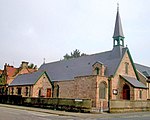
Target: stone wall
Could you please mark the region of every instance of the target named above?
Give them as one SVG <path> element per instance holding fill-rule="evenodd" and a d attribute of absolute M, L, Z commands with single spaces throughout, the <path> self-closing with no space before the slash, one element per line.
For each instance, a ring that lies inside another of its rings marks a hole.
<path fill-rule="evenodd" d="M 75 92 L 75 85 L 74 80 L 67 80 L 63 81 L 55 81 L 54 84 L 57 84 L 59 87 L 59 98 L 76 98 L 75 94 L 74 96 Z"/>
<path fill-rule="evenodd" d="M 54 84 L 56 84 L 56 82 L 59 86 L 59 97 L 62 98 L 70 98 L 77 99 L 75 98 L 84 99 L 92 99 L 93 105 L 93 106 L 97 106 L 95 105 L 96 103 L 96 94 L 97 82 L 96 84 L 97 77 L 96 75 L 93 75 L 89 76 L 83 76 L 75 77 L 75 79 L 73 80 L 57 81 L 56 80 Z"/>
<path fill-rule="evenodd" d="M 83 99 L 91 99 L 92 101 L 92 106 L 97 108 L 101 108 L 101 103 L 105 103 L 104 104 L 103 106 L 107 106 L 108 96 L 108 81 L 106 77 L 98 75 L 99 76 L 95 75 L 91 75 L 87 76 L 79 76 L 74 78 L 74 80 L 57 81 L 56 81 L 53 83 L 59 85 L 59 97 L 62 98 L 69 98 L 78 99 L 76 98 Z M 101 82 L 104 82 L 106 85 L 106 98 L 104 99 L 100 99 L 99 96 L 99 86 Z"/>
<path fill-rule="evenodd" d="M 36 85 L 26 86 L 27 85 L 23 86 L 13 86 L 9 87 L 9 94 L 12 95 L 12 88 L 14 89 L 13 91 L 13 95 L 18 95 L 18 88 L 21 88 L 21 95 L 24 97 L 30 97 L 28 96 L 33 97 L 38 97 L 39 95 L 39 91 L 41 88 L 41 96 L 43 97 L 47 97 L 47 89 L 51 89 L 51 97 L 52 95 L 52 89 L 53 91 L 52 86 L 47 77 L 44 73 L 37 81 L 35 84 Z M 27 87 L 28 89 L 28 94 L 26 91 Z"/>
<path fill-rule="evenodd" d="M 134 89 L 134 98 L 135 96 L 134 100 L 147 100 L 147 89 L 135 88 Z M 141 97 L 140 94 L 140 90 L 141 92 Z"/>
<path fill-rule="evenodd" d="M 96 75 L 93 75 L 89 76 L 84 76 L 76 77 L 75 80 L 75 96 L 76 98 L 87 99 L 91 99 L 92 101 L 92 106 L 95 107 L 96 107 L 96 96 L 97 82 L 96 83 L 97 79 L 97 76 Z"/>
<path fill-rule="evenodd" d="M 110 103 L 110 111 L 111 113 L 122 112 L 129 112 L 133 111 L 131 112 L 135 111 L 133 112 L 138 111 L 150 111 L 150 101 L 146 100 L 145 101 L 143 100 L 135 100 L 131 101 L 123 100 L 111 100 Z"/>
<path fill-rule="evenodd" d="M 147 78 L 143 75 L 143 74 L 138 71 L 138 75 L 140 79 L 140 80 L 143 84 L 147 86 L 148 90 L 147 88 L 147 99 L 150 99 L 150 83 L 146 81 L 149 79 Z"/>
<path fill-rule="evenodd" d="M 27 97 L 32 96 L 32 86 L 14 86 L 12 87 L 13 86 L 9 87 L 9 95 L 18 95 L 18 88 L 21 88 L 21 94 L 23 97 Z M 25 90 L 28 89 L 28 91 Z"/>
<path fill-rule="evenodd" d="M 138 98 L 134 96 L 135 92 L 132 86 L 125 81 L 120 78 L 120 75 L 125 75 L 136 78 L 136 74 L 135 73 L 131 62 L 127 53 L 128 52 L 126 52 L 122 59 L 121 63 L 119 64 L 118 69 L 116 72 L 115 76 L 111 79 L 111 91 L 110 89 L 111 93 L 111 99 L 116 100 L 122 99 L 123 98 L 122 95 L 123 89 L 123 85 L 126 84 L 130 87 L 130 99 L 133 100 L 137 100 Z M 117 89 L 118 90 L 118 94 L 116 95 L 115 95 L 112 93 L 113 89 Z M 126 63 L 128 63 L 128 73 L 126 73 L 125 66 Z M 143 95 L 145 93 L 144 91 Z M 147 98 L 147 93 L 146 96 Z"/>
<path fill-rule="evenodd" d="M 39 91 L 41 88 L 41 96 L 43 97 L 47 97 L 47 89 L 51 89 L 51 97 L 52 95 L 52 89 L 53 91 L 52 86 L 50 82 L 45 74 L 43 74 L 38 80 L 33 87 L 33 92 L 32 96 L 34 97 L 38 97 L 39 95 Z"/>

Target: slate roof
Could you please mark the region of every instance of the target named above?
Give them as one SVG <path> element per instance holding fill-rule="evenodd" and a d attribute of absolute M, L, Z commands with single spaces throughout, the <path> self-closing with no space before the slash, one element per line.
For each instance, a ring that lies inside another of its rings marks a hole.
<path fill-rule="evenodd" d="M 116 20 L 114 33 L 113 37 L 117 37 L 120 36 L 124 37 L 122 26 L 121 21 L 120 14 L 119 13 L 119 9 L 117 12 Z"/>
<path fill-rule="evenodd" d="M 18 75 L 12 82 L 9 86 L 14 86 L 27 85 L 34 85 L 35 83 L 44 72 L 42 71 L 39 71 L 35 72 L 26 74 Z"/>
<path fill-rule="evenodd" d="M 106 72 L 105 70 L 106 76 L 114 75 L 118 67 L 123 56 L 128 49 L 121 46 L 115 46 L 113 49 L 113 50 L 101 53 L 90 55 L 83 56 L 81 57 L 68 60 L 64 60 L 50 63 L 44 64 L 38 69 L 46 71 L 48 75 L 52 81 L 70 80 L 72 80 L 75 78 L 73 77 L 79 76 L 92 75 L 92 65 L 97 62 L 102 63 L 103 63 L 106 68 Z M 119 13 L 119 9 L 117 12 L 115 27 L 115 29 L 113 37 L 117 37 L 120 36 L 124 37 L 122 28 L 120 16 Z"/>
<path fill-rule="evenodd" d="M 77 58 L 67 60 L 63 60 L 55 62 L 43 64 L 39 69 L 40 70 L 46 71 L 52 81 L 70 80 L 72 80 L 77 76 L 92 75 L 92 65 L 97 62 L 99 62 L 103 63 L 106 68 L 107 66 L 106 72 L 106 76 L 114 75 L 115 72 L 122 58 L 122 57 L 127 49 L 128 48 L 124 48 L 121 46 L 117 46 L 113 48 L 113 50 L 105 52 L 95 54 L 91 55 L 88 55 Z"/>
<path fill-rule="evenodd" d="M 142 65 L 135 63 L 135 65 L 136 69 L 144 75 L 144 76 L 149 77 L 150 77 L 150 67 Z"/>
<path fill-rule="evenodd" d="M 132 77 L 121 75 L 121 77 L 125 79 L 127 82 L 136 88 L 143 88 L 147 89 L 147 88 L 143 83 Z"/>

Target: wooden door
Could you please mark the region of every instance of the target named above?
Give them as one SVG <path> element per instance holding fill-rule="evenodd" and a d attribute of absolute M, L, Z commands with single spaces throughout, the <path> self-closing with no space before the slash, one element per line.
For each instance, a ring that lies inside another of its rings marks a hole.
<path fill-rule="evenodd" d="M 130 100 L 130 89 L 128 85 L 124 85 L 123 90 L 123 99 L 128 100 Z"/>
<path fill-rule="evenodd" d="M 47 97 L 51 97 L 51 88 L 48 88 L 47 91 Z"/>

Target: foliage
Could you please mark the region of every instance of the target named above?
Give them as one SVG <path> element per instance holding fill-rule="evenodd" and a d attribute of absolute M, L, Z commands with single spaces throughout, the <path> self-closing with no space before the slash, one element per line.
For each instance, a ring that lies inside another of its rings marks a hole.
<path fill-rule="evenodd" d="M 4 85 L 5 83 L 5 78 L 3 74 L 1 75 L 0 76 L 0 85 Z"/>
<path fill-rule="evenodd" d="M 32 63 L 27 67 L 29 68 L 33 68 L 34 66 L 34 64 Z"/>
<path fill-rule="evenodd" d="M 84 53 L 80 54 L 82 53 L 77 49 L 74 50 L 74 51 L 70 53 L 70 56 L 67 52 L 66 55 L 63 56 L 65 61 L 66 60 L 73 58 L 76 58 L 87 55 Z"/>
<path fill-rule="evenodd" d="M 32 63 L 27 67 L 31 69 L 36 69 L 37 67 L 37 65 L 35 65 Z"/>

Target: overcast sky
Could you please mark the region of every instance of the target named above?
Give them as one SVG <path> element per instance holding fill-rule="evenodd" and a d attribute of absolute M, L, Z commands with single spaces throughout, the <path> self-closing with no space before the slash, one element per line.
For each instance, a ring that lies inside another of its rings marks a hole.
<path fill-rule="evenodd" d="M 112 37 L 113 35 L 116 15 L 117 7 L 117 0 L 0 0 L 0 65 L 0 69 L 3 69 L 3 65 L 6 63 L 19 67 L 21 61 L 28 61 L 29 63 L 33 63 L 39 66 L 43 63 L 43 59 L 46 58 L 46 63 L 62 59 L 65 54 L 77 49 L 84 53 L 88 54 L 92 54 L 107 51 L 113 49 L 113 41 Z M 125 37 L 125 45 L 127 45 L 134 61 L 135 62 L 150 66 L 150 54 L 149 56 L 150 48 L 149 46 L 150 42 L 149 38 L 150 32 L 150 0 L 119 0 L 120 8 L 120 13 L 123 29 Z"/>

